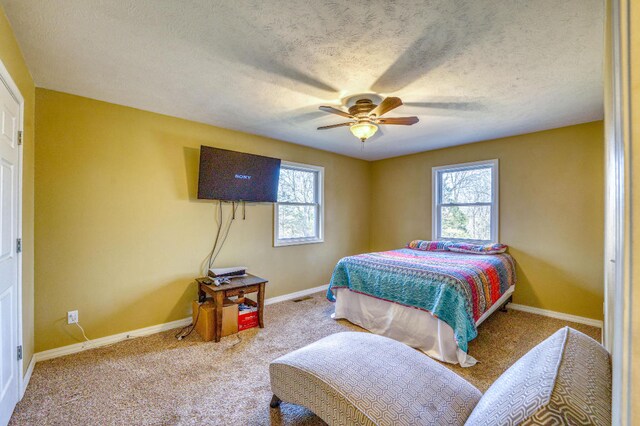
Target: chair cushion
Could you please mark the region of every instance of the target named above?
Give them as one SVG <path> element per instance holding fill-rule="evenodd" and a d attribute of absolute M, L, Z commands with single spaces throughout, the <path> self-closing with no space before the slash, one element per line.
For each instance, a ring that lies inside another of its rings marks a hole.
<path fill-rule="evenodd" d="M 440 424 L 463 425 L 482 395 L 478 390 L 459 376 L 421 353 L 404 344 L 382 336 L 358 332 L 343 332 L 326 337 L 312 344 L 277 359 L 270 364 L 270 374 L 273 393 L 284 401 L 304 405 L 329 424 L 390 425 L 425 425 Z"/>
<path fill-rule="evenodd" d="M 489 388 L 475 408 L 467 421 L 467 425 L 552 425 L 576 424 L 611 425 L 611 370 L 609 354 L 599 343 L 587 336 L 573 329 L 565 327 L 534 348 L 514 364 Z"/>

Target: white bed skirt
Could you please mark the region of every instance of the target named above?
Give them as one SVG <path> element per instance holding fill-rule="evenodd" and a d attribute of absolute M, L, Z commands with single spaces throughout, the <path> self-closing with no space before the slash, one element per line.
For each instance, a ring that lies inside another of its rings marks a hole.
<path fill-rule="evenodd" d="M 447 363 L 459 364 L 463 367 L 469 367 L 475 365 L 477 361 L 471 356 L 460 349 L 455 341 L 453 329 L 443 321 L 438 319 L 428 312 L 386 301 L 351 291 L 345 288 L 340 288 L 335 290 L 336 299 L 335 312 L 331 317 L 337 319 L 345 319 L 374 333 L 400 341 L 425 353 L 431 357 Z M 475 324 L 478 325 L 503 304 L 514 291 L 513 285 L 507 291 Z"/>

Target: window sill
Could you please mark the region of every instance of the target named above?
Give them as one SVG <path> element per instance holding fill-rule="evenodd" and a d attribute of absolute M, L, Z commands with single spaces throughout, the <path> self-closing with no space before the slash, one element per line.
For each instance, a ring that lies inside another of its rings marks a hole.
<path fill-rule="evenodd" d="M 274 247 L 282 247 L 298 245 L 300 245 L 321 243 L 325 242 L 323 238 L 318 239 L 316 238 L 314 239 L 302 239 L 280 240 L 276 240 L 274 243 Z"/>
<path fill-rule="evenodd" d="M 476 240 L 470 239 L 450 238 L 446 238 L 442 237 L 437 240 L 438 241 L 444 241 L 459 242 L 463 243 L 480 244 L 492 244 L 497 243 L 492 240 Z"/>

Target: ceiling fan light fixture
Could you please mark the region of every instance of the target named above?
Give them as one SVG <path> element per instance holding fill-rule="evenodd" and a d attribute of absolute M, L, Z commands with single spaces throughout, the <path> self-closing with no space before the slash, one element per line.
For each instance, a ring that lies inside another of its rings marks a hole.
<path fill-rule="evenodd" d="M 364 142 L 371 137 L 376 133 L 378 129 L 378 125 L 368 122 L 360 122 L 362 123 L 357 123 L 350 126 L 350 130 L 352 134 L 363 142 Z"/>

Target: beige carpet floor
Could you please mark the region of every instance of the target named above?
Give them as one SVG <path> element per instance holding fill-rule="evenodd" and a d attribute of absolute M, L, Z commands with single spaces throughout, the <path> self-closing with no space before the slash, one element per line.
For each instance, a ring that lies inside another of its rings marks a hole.
<path fill-rule="evenodd" d="M 279 410 L 269 410 L 270 391 L 268 365 L 272 359 L 330 334 L 358 328 L 345 321 L 334 321 L 330 317 L 334 307 L 319 293 L 310 299 L 298 302 L 291 301 L 267 306 L 265 310 L 266 329 L 254 329 L 224 338 L 220 343 L 204 342 L 194 333 L 183 341 L 177 341 L 172 331 L 122 342 L 113 345 L 43 362 L 37 364 L 23 400 L 18 405 L 9 425 L 314 425 L 323 423 L 306 409 L 284 403 Z M 469 369 L 446 365 L 483 391 L 508 367 L 531 348 L 561 327 L 569 325 L 599 340 L 600 329 L 515 311 L 497 312 L 479 327 L 479 337 L 470 343 L 470 353 L 482 362 Z"/>

